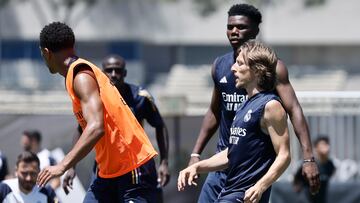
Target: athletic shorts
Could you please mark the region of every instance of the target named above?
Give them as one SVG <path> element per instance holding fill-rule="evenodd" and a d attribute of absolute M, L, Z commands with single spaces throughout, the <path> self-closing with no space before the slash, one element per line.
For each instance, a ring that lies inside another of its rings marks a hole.
<path fill-rule="evenodd" d="M 138 168 L 126 174 L 119 177 L 113 178 L 102 178 L 97 176 L 93 179 L 91 184 L 85 196 L 84 203 L 102 203 L 113 202 L 136 203 L 163 203 L 162 190 L 159 186 L 157 179 L 157 175 L 155 163 L 154 159 L 152 159 L 147 162 Z"/>
<path fill-rule="evenodd" d="M 208 173 L 208 175 L 203 185 L 198 201 L 198 203 L 208 203 L 215 202 L 218 198 L 221 191 L 225 184 L 226 178 L 227 176 L 225 172 L 219 171 L 215 171 L 217 172 L 212 172 Z"/>
<path fill-rule="evenodd" d="M 221 193 L 219 196 L 219 199 L 213 202 L 218 203 L 243 203 L 244 201 L 245 190 L 240 191 L 242 192 L 234 192 L 227 194 L 224 197 Z M 271 187 L 270 187 L 263 193 L 261 198 L 259 202 L 260 203 L 269 203 L 269 200 L 271 191 Z"/>

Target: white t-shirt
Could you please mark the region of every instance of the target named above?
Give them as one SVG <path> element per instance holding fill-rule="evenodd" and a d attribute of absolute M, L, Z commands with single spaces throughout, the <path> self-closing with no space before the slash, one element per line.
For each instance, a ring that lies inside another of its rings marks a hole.
<path fill-rule="evenodd" d="M 3 199 L 3 203 L 40 203 L 57 202 L 56 197 L 50 195 L 54 195 L 54 194 L 53 191 L 49 195 L 50 188 L 44 189 L 46 188 L 39 188 L 36 184 L 33 189 L 30 193 L 26 194 L 20 191 L 17 178 L 13 178 L 15 179 L 9 179 L 2 182 L 3 184 L 0 185 L 0 195 Z M 50 201 L 47 200 L 49 199 Z"/>
<path fill-rule="evenodd" d="M 51 153 L 49 150 L 45 149 L 43 149 L 43 150 L 37 153 L 37 155 L 40 161 L 40 170 L 44 169 L 46 167 L 51 165 L 55 165 L 56 164 L 54 159 L 52 158 Z"/>

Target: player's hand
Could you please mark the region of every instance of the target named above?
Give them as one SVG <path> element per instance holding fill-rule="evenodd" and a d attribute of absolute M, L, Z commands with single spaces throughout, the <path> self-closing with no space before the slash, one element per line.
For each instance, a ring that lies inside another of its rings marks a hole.
<path fill-rule="evenodd" d="M 192 165 L 179 172 L 178 183 L 177 182 L 178 187 L 178 191 L 183 191 L 186 185 L 190 185 L 189 186 L 193 185 L 197 186 L 197 183 L 194 181 L 196 180 L 198 176 L 197 175 L 197 167 L 196 165 Z"/>
<path fill-rule="evenodd" d="M 44 187 L 48 182 L 50 180 L 55 177 L 60 177 L 63 173 L 64 175 L 65 169 L 62 165 L 59 164 L 54 166 L 49 166 L 43 169 L 39 174 L 37 179 L 37 183 L 39 186 L 40 187 Z"/>
<path fill-rule="evenodd" d="M 190 166 L 200 161 L 200 157 L 191 157 L 189 161 L 188 166 Z"/>
<path fill-rule="evenodd" d="M 158 169 L 158 182 L 160 183 L 161 187 L 163 187 L 169 183 L 170 179 L 170 175 L 169 171 L 168 164 L 167 160 L 162 160 L 160 165 Z"/>
<path fill-rule="evenodd" d="M 70 168 L 66 173 L 63 180 L 63 184 L 62 186 L 64 191 L 66 195 L 69 194 L 70 190 L 68 189 L 73 189 L 73 181 L 75 177 L 76 173 L 74 168 Z"/>
<path fill-rule="evenodd" d="M 259 186 L 256 183 L 255 185 L 251 187 L 247 190 L 245 191 L 244 202 L 245 203 L 258 203 L 261 198 L 262 195 L 264 191 L 264 189 Z"/>
<path fill-rule="evenodd" d="M 318 168 L 316 163 L 314 162 L 307 162 L 302 164 L 302 174 L 307 180 L 309 184 L 310 188 L 310 193 L 312 194 L 317 194 L 320 188 L 320 181 Z"/>

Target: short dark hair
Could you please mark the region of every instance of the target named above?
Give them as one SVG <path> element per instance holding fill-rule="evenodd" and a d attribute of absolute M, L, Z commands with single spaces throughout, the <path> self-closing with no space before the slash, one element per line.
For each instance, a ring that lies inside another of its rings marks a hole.
<path fill-rule="evenodd" d="M 23 132 L 23 136 L 24 135 L 30 139 L 30 140 L 34 140 L 38 142 L 39 144 L 42 140 L 42 137 L 40 132 L 37 130 L 26 130 Z"/>
<path fill-rule="evenodd" d="M 245 16 L 251 19 L 251 21 L 257 25 L 258 26 L 262 21 L 262 16 L 259 10 L 253 6 L 248 4 L 235 4 L 229 9 L 228 14 L 229 18 L 231 16 L 240 15 Z"/>
<path fill-rule="evenodd" d="M 330 141 L 328 136 L 324 135 L 320 135 L 315 139 L 314 144 L 314 146 L 316 146 L 320 143 L 319 142 L 323 141 L 328 144 L 330 144 Z"/>
<path fill-rule="evenodd" d="M 69 26 L 64 23 L 58 22 L 54 22 L 47 25 L 41 30 L 40 35 L 40 47 L 43 48 L 48 48 L 50 51 L 55 52 L 65 49 L 74 47 L 75 40 L 75 36 L 72 30 Z"/>
<path fill-rule="evenodd" d="M 108 67 L 113 67 L 115 66 L 119 68 L 124 68 L 124 70 L 126 66 L 126 62 L 124 58 L 119 55 L 113 54 L 108 56 L 103 60 L 102 65 L 102 69 L 104 69 Z"/>
<path fill-rule="evenodd" d="M 21 162 L 29 163 L 34 162 L 36 162 L 39 167 L 40 165 L 40 161 L 36 154 L 32 153 L 34 152 L 27 151 L 26 151 L 22 152 L 22 153 L 18 155 L 16 164 L 17 168 L 19 164 Z"/>

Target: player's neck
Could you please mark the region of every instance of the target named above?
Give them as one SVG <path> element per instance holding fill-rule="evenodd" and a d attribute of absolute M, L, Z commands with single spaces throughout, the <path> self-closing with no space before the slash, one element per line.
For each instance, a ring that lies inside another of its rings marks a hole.
<path fill-rule="evenodd" d="M 68 50 L 63 50 L 61 54 L 63 56 L 61 60 L 59 61 L 62 61 L 61 66 L 59 69 L 59 74 L 65 77 L 66 77 L 68 70 L 71 64 L 72 63 L 78 59 L 80 57 L 76 56 L 76 55 L 73 49 L 66 49 Z"/>
<path fill-rule="evenodd" d="M 232 49 L 233 47 L 233 58 L 235 63 L 237 57 L 240 52 L 239 48 L 240 48 L 240 46 L 238 47 L 234 47 L 233 45 Z"/>
<path fill-rule="evenodd" d="M 249 98 L 250 98 L 262 91 L 263 91 L 262 89 L 257 86 L 257 84 L 253 84 L 255 83 L 251 84 L 250 84 L 245 88 L 247 92 Z"/>
<path fill-rule="evenodd" d="M 260 92 L 261 91 L 256 90 L 258 89 L 254 89 L 250 91 L 247 90 L 248 94 L 248 98 L 250 98 L 254 96 Z"/>

